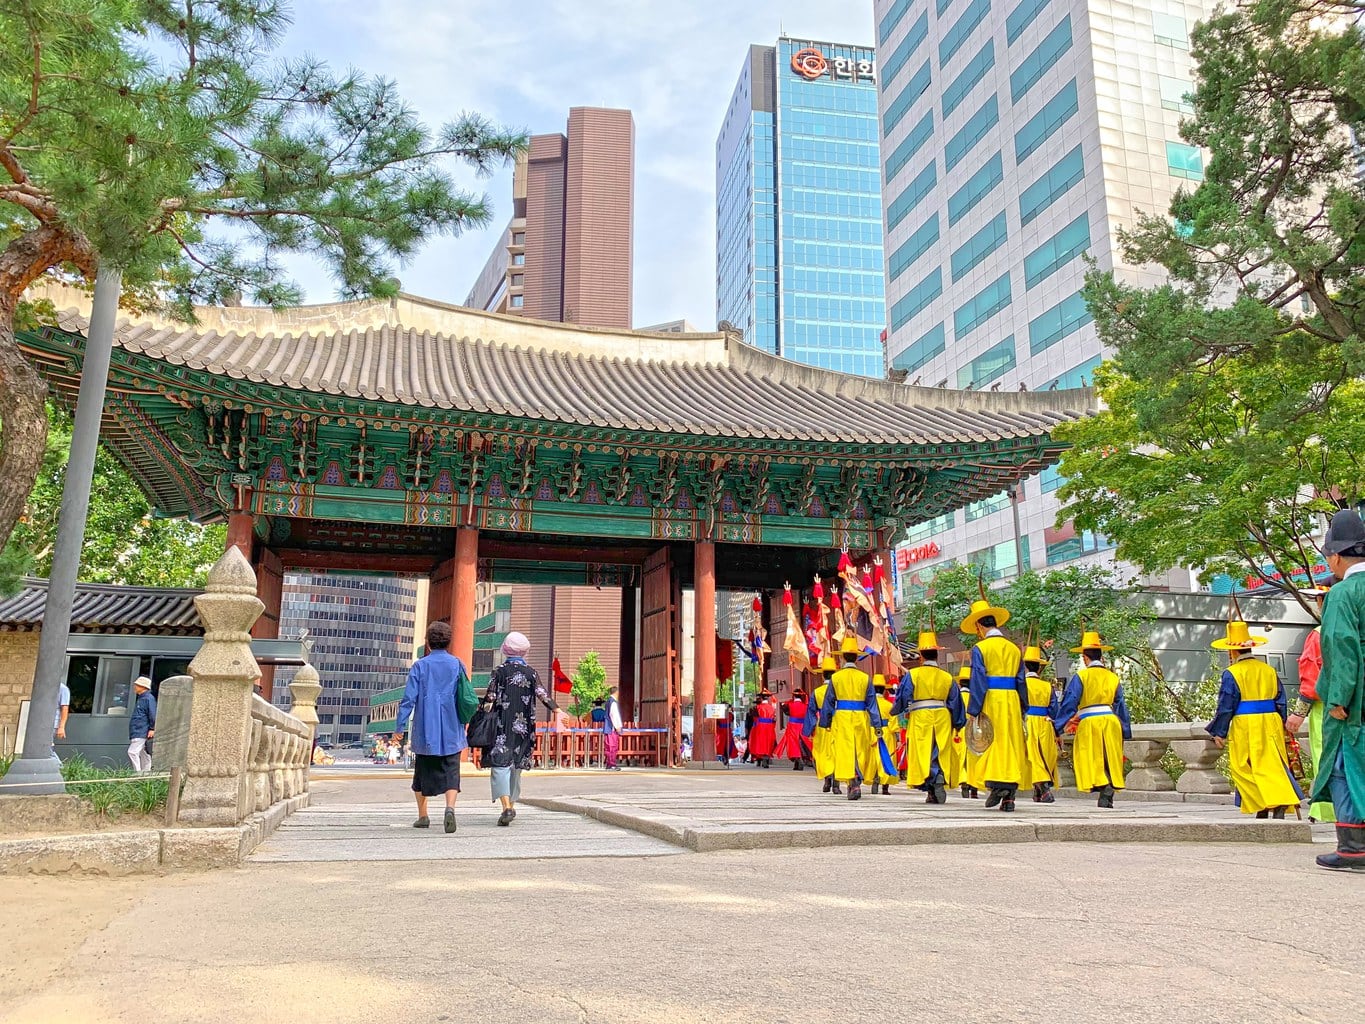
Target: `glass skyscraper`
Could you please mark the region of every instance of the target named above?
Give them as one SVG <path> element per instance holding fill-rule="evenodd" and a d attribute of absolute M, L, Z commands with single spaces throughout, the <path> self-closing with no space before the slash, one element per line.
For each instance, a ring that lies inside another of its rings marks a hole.
<path fill-rule="evenodd" d="M 717 318 L 741 329 L 747 342 L 793 360 L 843 372 L 883 377 L 885 308 L 875 55 L 870 48 L 782 37 L 775 46 L 751 46 L 717 142 Z"/>

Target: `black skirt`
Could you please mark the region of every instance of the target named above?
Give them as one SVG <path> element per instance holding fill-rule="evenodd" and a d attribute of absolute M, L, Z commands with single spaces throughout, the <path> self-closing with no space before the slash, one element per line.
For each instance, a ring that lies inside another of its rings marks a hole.
<path fill-rule="evenodd" d="M 460 790 L 460 775 L 461 755 L 457 753 L 449 755 L 415 755 L 415 763 L 412 787 L 412 791 L 427 797 L 439 796 L 450 790 Z"/>

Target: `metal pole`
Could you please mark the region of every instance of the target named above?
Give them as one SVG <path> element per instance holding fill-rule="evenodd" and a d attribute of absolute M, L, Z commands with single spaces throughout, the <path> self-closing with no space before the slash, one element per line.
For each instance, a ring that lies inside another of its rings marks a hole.
<path fill-rule="evenodd" d="M 1023 484 L 1019 483 L 1010 485 L 1010 495 L 1012 507 L 1017 569 L 1016 576 L 1021 576 L 1026 570 L 1020 520 L 1019 503 L 1022 496 Z"/>
<path fill-rule="evenodd" d="M 62 790 L 61 766 L 52 748 L 53 734 L 44 724 L 56 718 L 60 687 L 65 678 L 66 655 L 108 375 L 121 281 L 121 270 L 102 266 L 97 274 L 69 458 L 64 477 L 63 491 L 32 692 L 29 723 L 21 756 L 10 766 L 5 793 L 49 793 Z"/>

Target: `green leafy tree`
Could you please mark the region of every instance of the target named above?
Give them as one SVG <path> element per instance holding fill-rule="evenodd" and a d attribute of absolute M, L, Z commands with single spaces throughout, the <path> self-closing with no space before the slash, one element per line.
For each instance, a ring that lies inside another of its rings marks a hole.
<path fill-rule="evenodd" d="M 456 163 L 484 171 L 522 149 L 525 136 L 496 129 L 479 116 L 466 114 L 432 131 L 422 124 L 389 81 L 333 71 L 317 60 L 280 61 L 273 53 L 290 15 L 278 0 L 22 0 L 0 6 L 0 446 L 0 545 L 7 542 L 45 457 L 47 387 L 16 345 L 14 327 L 24 289 L 49 271 L 89 281 L 103 260 L 122 270 L 126 305 L 164 308 L 190 319 L 194 302 L 217 303 L 241 297 L 276 306 L 296 304 L 302 295 L 285 272 L 284 257 L 302 253 L 327 265 L 345 296 L 394 294 L 393 264 L 412 256 L 429 236 L 485 223 L 491 214 L 485 200 L 461 190 L 451 175 Z"/>
<path fill-rule="evenodd" d="M 580 660 L 572 675 L 572 702 L 568 710 L 571 715 L 580 717 L 590 712 L 594 702 L 607 696 L 609 689 L 605 670 L 596 651 L 588 651 Z"/>
<path fill-rule="evenodd" d="M 185 520 L 156 517 L 146 496 L 111 452 L 102 446 L 97 453 L 82 556 L 81 577 L 89 582 L 161 587 L 202 585 L 211 565 L 223 553 L 226 530 L 221 526 L 202 526 Z M 60 409 L 49 410 L 51 425 L 44 462 L 21 519 L 0 558 L 0 593 L 12 593 L 22 575 L 47 576 L 50 567 L 72 427 L 70 418 Z"/>
<path fill-rule="evenodd" d="M 1351 136 L 1365 139 L 1365 54 L 1355 4 L 1313 0 L 1248 0 L 1196 27 L 1191 39 L 1198 75 L 1182 137 L 1210 153 L 1201 184 L 1176 196 L 1167 217 L 1145 215 L 1119 239 L 1127 263 L 1156 265 L 1168 275 L 1163 286 L 1141 289 L 1102 272 L 1089 275 L 1086 294 L 1101 337 L 1115 354 L 1095 378 L 1106 412 L 1058 432 L 1074 446 L 1063 458 L 1065 516 L 1115 540 L 1120 556 L 1152 571 L 1182 566 L 1201 571 L 1259 574 L 1269 586 L 1298 595 L 1291 580 L 1308 572 L 1318 557 L 1305 540 L 1324 515 L 1363 492 L 1359 426 L 1365 414 L 1362 271 L 1365 266 L 1365 198 Z"/>

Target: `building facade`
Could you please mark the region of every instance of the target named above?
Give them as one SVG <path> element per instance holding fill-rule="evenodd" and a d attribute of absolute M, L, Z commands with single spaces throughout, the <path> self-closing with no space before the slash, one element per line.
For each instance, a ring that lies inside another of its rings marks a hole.
<path fill-rule="evenodd" d="M 312 644 L 310 661 L 317 669 L 324 687 L 317 701 L 318 738 L 339 745 L 364 739 L 371 696 L 403 683 L 412 662 L 417 616 L 417 581 L 405 578 L 316 573 L 287 575 L 281 603 L 280 636 L 297 637 L 305 629 Z M 276 672 L 274 702 L 287 704 L 292 669 Z"/>
<path fill-rule="evenodd" d="M 578 107 L 570 109 L 566 134 L 532 135 L 527 152 L 515 163 L 513 179 L 513 213 L 464 304 L 483 310 L 596 326 L 630 328 L 632 309 L 634 123 L 629 110 Z"/>
<path fill-rule="evenodd" d="M 775 46 L 750 46 L 716 144 L 716 212 L 717 318 L 740 329 L 749 343 L 787 358 L 828 369 L 880 377 L 884 374 L 882 336 L 885 318 L 880 175 L 878 171 L 877 64 L 870 48 L 782 37 Z"/>
<path fill-rule="evenodd" d="M 1212 5 L 1167 0 L 876 0 L 887 262 L 887 370 L 911 383 L 965 390 L 1065 389 L 1089 385 L 1104 352 L 1081 293 L 1088 258 L 1135 284 L 1158 283 L 1153 269 L 1125 265 L 1117 246 L 1117 231 L 1134 225 L 1139 213 L 1163 214 L 1177 190 L 1201 180 L 1204 154 L 1180 140 L 1178 129 L 1193 84 L 1188 32 Z M 1113 561 L 1108 540 L 1057 522 L 1061 477 L 1054 467 L 1019 487 L 916 527 L 898 556 L 903 587 L 922 580 L 931 566 L 949 560 L 978 563 L 991 578 L 1080 561 Z M 1190 587 L 1188 572 L 1145 581 L 1154 586 Z"/>

